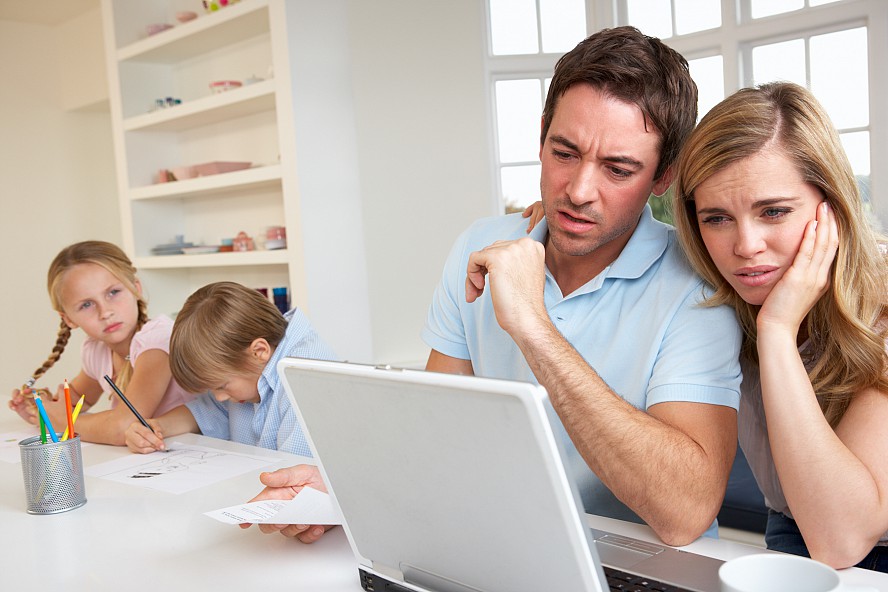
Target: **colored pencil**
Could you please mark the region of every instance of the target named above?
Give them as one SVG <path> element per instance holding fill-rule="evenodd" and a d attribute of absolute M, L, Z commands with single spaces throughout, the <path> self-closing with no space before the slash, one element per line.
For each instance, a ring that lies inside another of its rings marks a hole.
<path fill-rule="evenodd" d="M 72 426 L 76 421 L 81 410 L 84 400 L 84 395 L 81 395 L 76 405 L 72 414 Z M 63 434 L 62 441 L 67 440 L 69 436 L 69 431 L 68 430 Z M 73 437 L 77 434 L 72 431 L 70 434 L 71 437 Z"/>
<path fill-rule="evenodd" d="M 40 395 L 35 395 L 34 400 L 39 412 L 42 416 L 43 421 L 45 424 L 46 429 L 49 433 L 53 442 L 58 444 L 59 439 L 52 425 L 41 399 Z"/>
<path fill-rule="evenodd" d="M 38 411 L 38 416 L 40 429 L 41 433 L 41 443 L 45 444 L 47 441 L 46 427 L 42 416 Z"/>
<path fill-rule="evenodd" d="M 123 402 L 125 403 L 130 410 L 136 417 L 141 424 L 154 432 L 153 428 L 148 423 L 139 413 L 136 409 L 124 395 L 111 378 L 107 374 L 103 377 L 110 385 Z"/>
<path fill-rule="evenodd" d="M 72 434 L 73 436 L 74 431 L 73 427 L 72 406 L 68 381 L 65 378 L 64 383 L 64 397 L 65 401 L 66 413 L 67 428 L 64 434 Z"/>

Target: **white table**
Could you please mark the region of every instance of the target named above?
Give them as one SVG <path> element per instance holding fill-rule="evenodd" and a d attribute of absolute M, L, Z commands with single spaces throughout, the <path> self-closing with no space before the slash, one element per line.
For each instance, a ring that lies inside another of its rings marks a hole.
<path fill-rule="evenodd" d="M 312 546 L 277 535 L 262 535 L 256 527 L 245 530 L 204 517 L 203 512 L 245 502 L 262 489 L 256 474 L 247 474 L 179 496 L 86 476 L 87 503 L 83 507 L 61 514 L 41 516 L 27 515 L 21 464 L 0 461 L 0 590 L 62 590 L 100 592 L 120 591 L 236 590 L 346 592 L 360 592 L 356 562 L 341 528 L 334 529 Z M 189 443 L 270 456 L 276 461 L 264 470 L 305 462 L 305 458 L 193 435 L 179 437 Z M 763 550 L 739 543 L 701 538 L 684 549 L 724 560 Z M 593 527 L 658 543 L 649 527 L 590 515 L 587 520 Z M 857 569 L 842 570 L 842 581 L 888 590 L 888 575 Z M 82 455 L 86 467 L 129 454 L 125 448 L 85 444 Z M 25 424 L 8 410 L 0 410 L 0 433 L 25 429 Z"/>

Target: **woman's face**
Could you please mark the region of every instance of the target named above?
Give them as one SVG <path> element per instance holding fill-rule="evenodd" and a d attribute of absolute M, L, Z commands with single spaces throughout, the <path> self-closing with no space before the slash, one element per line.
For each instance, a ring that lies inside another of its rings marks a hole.
<path fill-rule="evenodd" d="M 754 155 L 732 164 L 710 177 L 695 190 L 696 212 L 703 241 L 719 272 L 746 302 L 760 306 L 795 259 L 807 224 L 816 218 L 816 208 L 824 199 L 819 189 L 806 182 L 789 158 L 778 148 L 767 148 Z"/>

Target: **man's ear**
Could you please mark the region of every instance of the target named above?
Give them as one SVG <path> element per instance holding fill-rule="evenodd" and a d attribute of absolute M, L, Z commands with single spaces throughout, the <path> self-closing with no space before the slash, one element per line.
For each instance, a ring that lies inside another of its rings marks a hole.
<path fill-rule="evenodd" d="M 541 117 L 540 126 L 540 146 L 539 153 L 538 155 L 540 160 L 542 161 L 543 150 L 544 144 L 544 138 L 542 138 L 542 131 L 545 124 L 545 121 L 543 117 Z"/>
<path fill-rule="evenodd" d="M 273 353 L 273 349 L 265 338 L 258 338 L 253 340 L 248 348 L 249 356 L 265 365 L 268 361 Z"/>
<path fill-rule="evenodd" d="M 652 192 L 655 196 L 660 197 L 669 189 L 674 179 L 674 166 L 669 166 L 663 173 L 654 183 L 652 188 Z"/>

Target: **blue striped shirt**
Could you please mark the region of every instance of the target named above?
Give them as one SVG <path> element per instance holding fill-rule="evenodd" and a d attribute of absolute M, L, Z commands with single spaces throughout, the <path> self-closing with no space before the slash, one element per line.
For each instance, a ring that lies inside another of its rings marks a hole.
<path fill-rule="evenodd" d="M 309 457 L 313 456 L 276 369 L 278 361 L 285 357 L 297 357 L 333 360 L 337 359 L 336 355 L 311 326 L 307 318 L 296 308 L 285 314 L 289 324 L 284 337 L 275 349 L 258 380 L 259 403 L 240 403 L 230 400 L 222 402 L 216 400 L 211 393 L 206 393 L 186 404 L 194 417 L 203 435 L 266 448 L 279 450 Z"/>

